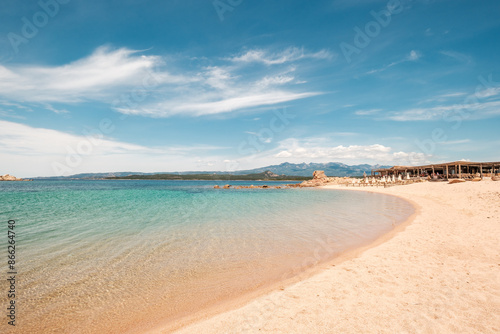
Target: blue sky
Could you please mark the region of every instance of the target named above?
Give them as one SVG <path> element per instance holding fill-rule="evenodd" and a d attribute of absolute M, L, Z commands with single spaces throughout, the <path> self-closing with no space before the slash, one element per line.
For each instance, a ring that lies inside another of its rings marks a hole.
<path fill-rule="evenodd" d="M 358 0 L 303 1 L 293 0 L 260 1 L 238 0 L 121 1 L 69 0 L 16 1 L 4 0 L 0 9 L 0 172 L 23 177 L 73 174 L 83 172 L 129 171 L 237 170 L 287 162 L 331 162 L 408 165 L 465 159 L 476 161 L 498 161 L 500 142 L 500 5 L 499 1 L 421 0 Z"/>

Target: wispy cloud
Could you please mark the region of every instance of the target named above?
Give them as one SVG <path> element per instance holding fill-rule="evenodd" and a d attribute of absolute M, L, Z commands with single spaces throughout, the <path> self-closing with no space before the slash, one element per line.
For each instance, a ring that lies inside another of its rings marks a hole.
<path fill-rule="evenodd" d="M 408 61 L 415 61 L 419 59 L 420 59 L 421 55 L 418 51 L 412 50 L 409 55 L 408 54 L 405 60 Z"/>
<path fill-rule="evenodd" d="M 469 65 L 474 63 L 474 61 L 472 57 L 468 55 L 459 52 L 453 51 L 440 51 L 441 54 L 454 59 L 459 62 L 463 65 Z"/>
<path fill-rule="evenodd" d="M 60 114 L 65 113 L 69 113 L 69 111 L 65 109 L 57 109 L 52 106 L 53 105 L 48 104 L 44 104 L 45 109 L 46 109 L 55 113 Z"/>
<path fill-rule="evenodd" d="M 33 111 L 33 109 L 23 104 L 11 102 L 10 101 L 0 100 L 0 105 L 8 107 L 13 107 L 17 109 L 21 109 L 27 111 Z"/>
<path fill-rule="evenodd" d="M 318 95 L 322 92 L 309 91 L 303 84 L 299 87 L 296 83 L 305 81 L 296 78 L 295 71 L 298 65 L 291 64 L 299 60 L 312 59 L 331 59 L 334 55 L 325 50 L 312 53 L 302 48 L 291 47 L 279 53 L 273 53 L 263 50 L 248 51 L 242 55 L 223 60 L 220 64 L 191 69 L 186 69 L 165 57 L 140 55 L 140 52 L 123 48 L 115 50 L 102 46 L 89 56 L 71 63 L 55 67 L 33 66 L 0 66 L 0 94 L 8 103 L 31 102 L 54 112 L 61 113 L 68 112 L 63 108 L 55 108 L 53 104 L 70 103 L 74 104 L 96 101 L 107 103 L 120 113 L 154 117 L 168 117 L 174 115 L 199 116 L 233 112 L 244 109 L 272 105 Z M 257 62 L 265 65 L 259 70 L 253 68 L 251 72 L 246 71 L 242 63 Z M 148 97 L 134 100 L 132 95 L 138 92 Z M 287 68 L 280 67 L 275 69 L 270 67 L 286 64 Z M 124 96 L 128 97 L 124 101 L 120 98 Z"/>
<path fill-rule="evenodd" d="M 250 50 L 245 52 L 245 53 L 226 59 L 236 63 L 254 63 L 252 62 L 261 63 L 267 65 L 272 65 L 283 64 L 296 61 L 303 59 L 332 59 L 337 55 L 327 50 L 323 50 L 313 53 L 307 52 L 302 48 L 291 47 L 279 52 L 272 53 L 266 50 L 258 49 Z"/>
<path fill-rule="evenodd" d="M 473 119 L 480 119 L 494 117 L 500 115 L 500 101 L 487 102 L 470 104 L 456 104 L 424 108 L 416 108 L 400 111 L 389 113 L 386 118 L 395 121 L 431 121 L 443 119 L 447 117 L 451 117 L 454 115 L 461 115 L 461 111 L 469 116 L 467 117 Z"/>
<path fill-rule="evenodd" d="M 383 110 L 381 109 L 368 109 L 366 110 L 358 110 L 354 112 L 355 115 L 364 116 L 368 115 L 372 115 L 376 114 L 381 111 Z"/>
<path fill-rule="evenodd" d="M 461 144 L 468 143 L 472 140 L 468 139 L 462 139 L 462 140 L 444 141 L 439 142 L 439 144 L 446 145 L 456 145 Z"/>
<path fill-rule="evenodd" d="M 154 117 L 168 117 L 176 115 L 185 115 L 196 116 L 220 114 L 255 107 L 273 105 L 281 103 L 315 96 L 321 94 L 320 92 L 298 93 L 294 93 L 276 90 L 265 93 L 258 92 L 254 93 L 248 93 L 243 95 L 210 101 L 206 98 L 198 99 L 202 101 L 196 102 L 196 98 L 193 98 L 194 101 L 182 101 L 178 100 L 170 101 L 165 101 L 146 105 L 140 109 L 116 108 L 119 112 L 132 115 L 140 115 Z"/>
<path fill-rule="evenodd" d="M 416 50 L 412 50 L 409 54 L 402 59 L 391 63 L 378 69 L 375 69 L 368 72 L 365 74 L 372 74 L 385 71 L 386 70 L 392 67 L 405 62 L 410 62 L 419 60 L 422 56 L 422 54 Z"/>
<path fill-rule="evenodd" d="M 438 102 L 445 102 L 451 99 L 454 99 L 462 97 L 468 94 L 464 92 L 454 92 L 452 93 L 446 93 L 442 94 L 419 101 L 418 104 L 422 104 Z"/>
<path fill-rule="evenodd" d="M 65 65 L 55 67 L 33 66 L 15 66 L 8 68 L 0 64 L 0 96 L 11 100 L 48 103 L 55 102 L 81 102 L 87 100 L 102 100 L 108 98 L 119 89 L 140 85 L 147 72 L 152 70 L 154 66 L 161 63 L 160 57 L 154 56 L 139 56 L 136 51 L 125 49 L 112 50 L 106 47 L 101 47 L 88 57 Z M 160 80 L 164 81 L 177 80 L 163 73 Z"/>

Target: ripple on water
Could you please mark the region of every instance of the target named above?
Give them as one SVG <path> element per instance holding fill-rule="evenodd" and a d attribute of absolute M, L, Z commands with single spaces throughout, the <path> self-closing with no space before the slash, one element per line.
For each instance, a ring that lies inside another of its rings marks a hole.
<path fill-rule="evenodd" d="M 408 217 L 414 211 L 409 204 L 395 197 L 363 193 L 309 189 L 273 190 L 214 190 L 209 182 L 169 181 L 35 181 L 0 186 L 1 220 L 17 219 L 19 282 L 19 302 L 23 304 L 23 331 L 71 332 L 120 331 L 142 324 L 152 325 L 157 321 L 184 315 L 216 302 L 262 286 L 319 261 L 326 260 L 341 251 L 374 239 Z M 2 237 L 0 248 L 6 246 Z"/>

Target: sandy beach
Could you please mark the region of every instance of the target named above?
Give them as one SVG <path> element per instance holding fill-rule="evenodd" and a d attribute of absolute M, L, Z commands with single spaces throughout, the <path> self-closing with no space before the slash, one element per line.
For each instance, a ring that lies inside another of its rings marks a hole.
<path fill-rule="evenodd" d="M 418 211 L 411 219 L 364 248 L 352 251 L 320 266 L 314 275 L 303 275 L 300 281 L 278 287 L 272 291 L 248 301 L 221 306 L 217 312 L 212 311 L 197 321 L 180 329 L 175 333 L 382 333 L 499 333 L 500 327 L 500 182 L 486 181 L 459 184 L 435 183 L 428 182 L 387 188 L 377 187 L 356 188 L 336 186 L 324 187 L 354 191 L 370 191 L 398 196 L 412 202 Z M 170 332 L 166 327 L 153 332 Z"/>

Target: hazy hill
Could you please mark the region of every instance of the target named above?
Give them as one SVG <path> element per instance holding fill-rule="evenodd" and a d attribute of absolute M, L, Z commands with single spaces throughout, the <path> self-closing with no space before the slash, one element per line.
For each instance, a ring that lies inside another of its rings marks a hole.
<path fill-rule="evenodd" d="M 372 169 L 381 168 L 387 168 L 392 166 L 372 165 L 367 164 L 353 165 L 348 165 L 336 162 L 322 163 L 303 163 L 297 164 L 285 162 L 281 164 L 262 167 L 260 168 L 230 172 L 219 171 L 171 172 L 157 172 L 153 173 L 131 172 L 118 172 L 96 173 L 84 173 L 63 177 L 39 177 L 35 179 L 100 179 L 112 177 L 123 177 L 131 175 L 156 175 L 160 174 L 179 175 L 199 175 L 203 174 L 218 175 L 236 175 L 259 174 L 269 171 L 278 175 L 295 176 L 307 176 L 312 177 L 314 170 L 324 170 L 327 176 L 362 176 L 364 171 L 369 175 Z"/>

